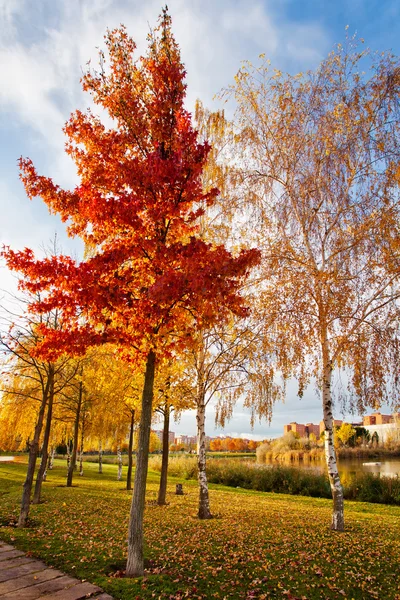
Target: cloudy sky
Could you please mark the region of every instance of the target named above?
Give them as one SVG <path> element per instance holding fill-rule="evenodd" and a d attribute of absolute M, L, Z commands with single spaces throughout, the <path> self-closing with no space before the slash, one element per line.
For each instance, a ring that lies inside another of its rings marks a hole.
<path fill-rule="evenodd" d="M 162 6 L 160 0 L 0 0 L 0 54 L 1 74 L 0 97 L 0 242 L 16 248 L 30 247 L 38 251 L 51 240 L 56 232 L 64 252 L 80 255 L 82 249 L 78 241 L 67 238 L 62 223 L 55 217 L 49 215 L 45 206 L 39 199 L 29 202 L 18 178 L 17 160 L 21 155 L 31 157 L 40 173 L 52 176 L 61 186 L 72 187 L 76 181 L 74 166 L 63 152 L 64 141 L 61 128 L 75 108 L 86 109 L 90 99 L 82 93 L 79 80 L 88 60 L 96 61 L 98 47 L 102 47 L 105 30 L 124 23 L 142 50 L 150 27 L 155 25 Z M 372 49 L 400 52 L 400 3 L 396 0 L 251 0 L 170 0 L 168 4 L 173 20 L 173 29 L 187 69 L 188 109 L 192 108 L 197 97 L 212 109 L 214 94 L 231 83 L 242 59 L 257 62 L 258 54 L 265 53 L 275 68 L 293 73 L 316 67 L 337 42 L 343 41 L 347 25 L 351 34 L 357 32 Z M 224 432 L 214 431 L 212 410 L 208 415 L 208 435 L 220 433 L 260 438 L 280 436 L 285 422 L 320 422 L 322 415 L 321 404 L 313 389 L 308 389 L 302 400 L 296 399 L 296 385 L 289 385 L 286 404 L 277 406 L 271 424 L 261 423 L 250 429 L 248 414 L 239 406 Z M 194 414 L 187 414 L 173 428 L 176 432 L 195 433 Z M 4 267 L 0 265 L 0 289 L 14 289 L 15 282 Z M 338 407 L 337 418 L 342 417 Z"/>

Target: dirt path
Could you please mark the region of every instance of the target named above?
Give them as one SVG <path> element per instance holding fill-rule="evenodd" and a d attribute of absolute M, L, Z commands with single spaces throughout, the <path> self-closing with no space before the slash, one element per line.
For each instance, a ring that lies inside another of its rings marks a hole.
<path fill-rule="evenodd" d="M 48 600 L 79 600 L 85 598 L 92 598 L 98 600 L 113 600 L 111 596 L 105 593 L 97 586 L 66 575 L 57 569 L 51 568 L 39 560 L 27 557 L 24 552 L 17 550 L 12 546 L 0 541 L 0 600 L 35 600 L 41 598 Z"/>

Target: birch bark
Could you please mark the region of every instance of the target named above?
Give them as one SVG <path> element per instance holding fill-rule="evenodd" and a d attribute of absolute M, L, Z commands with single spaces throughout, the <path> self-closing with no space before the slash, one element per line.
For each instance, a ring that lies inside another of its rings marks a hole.
<path fill-rule="evenodd" d="M 117 481 L 121 481 L 122 477 L 122 455 L 120 446 L 118 446 L 117 449 L 117 460 L 118 468 L 117 477 Z"/>
<path fill-rule="evenodd" d="M 204 387 L 201 380 L 198 390 L 197 403 L 197 413 L 196 417 L 197 423 L 197 452 L 198 472 L 199 494 L 199 502 L 198 515 L 199 519 L 209 519 L 213 517 L 210 510 L 208 485 L 206 471 L 206 454 L 205 431 L 205 406 Z"/>
<path fill-rule="evenodd" d="M 128 459 L 127 482 L 126 488 L 128 491 L 132 489 L 132 481 L 133 459 L 133 443 L 134 429 L 135 411 L 131 410 L 130 434 L 129 435 Z"/>
<path fill-rule="evenodd" d="M 328 338 L 326 328 L 322 326 L 322 346 L 323 368 L 322 396 L 323 404 L 323 417 L 325 428 L 325 455 L 333 501 L 333 512 L 332 516 L 331 529 L 337 531 L 344 531 L 344 506 L 343 491 L 338 470 L 333 436 L 334 426 L 334 422 L 332 408 L 331 381 L 332 377 L 332 364 L 330 355 Z"/>
<path fill-rule="evenodd" d="M 102 442 L 100 440 L 99 444 L 98 459 L 99 468 L 98 469 L 99 474 L 102 474 L 103 472 L 102 458 L 103 454 L 102 446 Z"/>

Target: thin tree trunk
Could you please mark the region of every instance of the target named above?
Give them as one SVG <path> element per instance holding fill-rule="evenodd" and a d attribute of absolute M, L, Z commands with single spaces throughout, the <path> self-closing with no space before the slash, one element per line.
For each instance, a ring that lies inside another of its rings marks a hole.
<path fill-rule="evenodd" d="M 83 462 L 84 442 L 85 429 L 86 419 L 86 413 L 84 412 L 83 414 L 81 432 L 80 448 L 79 463 L 79 476 L 83 476 Z"/>
<path fill-rule="evenodd" d="M 168 472 L 169 446 L 169 433 L 170 411 L 170 407 L 168 403 L 165 403 L 164 418 L 162 454 L 162 460 L 161 473 L 158 497 L 158 505 L 166 505 L 167 476 Z"/>
<path fill-rule="evenodd" d="M 76 416 L 74 426 L 74 434 L 72 454 L 68 471 L 67 480 L 67 487 L 72 487 L 73 473 L 76 466 L 77 453 L 77 449 L 79 433 L 79 428 L 81 408 L 82 404 L 83 392 L 83 383 L 84 382 L 80 381 L 79 385 L 78 404 L 77 402 Z"/>
<path fill-rule="evenodd" d="M 103 473 L 103 469 L 102 456 L 103 456 L 102 443 L 103 442 L 99 441 L 98 461 L 99 466 L 98 470 L 99 474 L 101 474 Z"/>
<path fill-rule="evenodd" d="M 54 444 L 53 446 L 52 444 L 51 449 L 48 459 L 48 470 L 52 470 L 54 465 L 55 449 Z"/>
<path fill-rule="evenodd" d="M 135 411 L 131 410 L 130 434 L 129 435 L 128 459 L 127 483 L 126 488 L 128 491 L 132 489 L 132 480 L 133 458 L 133 445 L 134 427 Z"/>
<path fill-rule="evenodd" d="M 211 519 L 212 515 L 210 510 L 208 485 L 206 471 L 206 456 L 205 433 L 205 402 L 204 393 L 201 389 L 197 399 L 197 412 L 196 416 L 197 424 L 197 450 L 199 493 L 199 504 L 198 515 L 199 519 Z"/>
<path fill-rule="evenodd" d="M 47 462 L 46 467 L 44 471 L 42 480 L 43 480 L 44 483 L 47 479 L 47 472 L 48 470 L 53 468 L 54 456 L 53 457 L 54 451 L 54 446 L 51 446 L 50 452 L 48 454 Z"/>
<path fill-rule="evenodd" d="M 69 439 L 66 445 L 67 447 L 67 465 L 68 471 L 71 463 L 71 454 L 70 441 Z"/>
<path fill-rule="evenodd" d="M 23 490 L 20 513 L 17 525 L 20 528 L 25 527 L 29 513 L 31 493 L 37 457 L 39 450 L 39 441 L 43 424 L 45 410 L 49 396 L 50 384 L 50 379 L 48 376 L 43 392 L 42 399 L 35 428 L 33 440 L 29 445 L 29 454 L 27 474 L 23 486 Z"/>
<path fill-rule="evenodd" d="M 84 424 L 82 424 L 81 439 L 80 451 L 79 468 L 79 475 L 82 476 L 83 476 L 83 459 L 84 439 Z"/>
<path fill-rule="evenodd" d="M 122 478 L 122 455 L 120 446 L 118 444 L 117 449 L 117 460 L 118 468 L 117 477 L 117 481 L 120 481 Z"/>
<path fill-rule="evenodd" d="M 332 409 L 331 382 L 332 374 L 332 367 L 329 355 L 329 347 L 326 333 L 323 333 L 322 356 L 323 354 L 323 388 L 322 392 L 323 404 L 323 417 L 325 428 L 325 454 L 328 471 L 328 475 L 333 499 L 333 512 L 332 516 L 331 529 L 337 531 L 344 531 L 344 507 L 343 490 L 338 471 L 333 435 L 334 423 Z"/>
<path fill-rule="evenodd" d="M 139 430 L 139 439 L 133 491 L 128 532 L 128 555 L 126 573 L 127 577 L 138 577 L 143 576 L 144 570 L 143 543 L 143 523 L 148 462 L 150 433 L 155 369 L 156 356 L 154 351 L 150 350 L 147 357 L 145 377 L 142 399 L 142 409 Z"/>
<path fill-rule="evenodd" d="M 39 469 L 37 473 L 34 493 L 32 502 L 39 505 L 40 501 L 42 484 L 45 479 L 45 475 L 48 457 L 48 447 L 52 420 L 52 416 L 54 396 L 54 367 L 49 372 L 50 383 L 48 404 L 46 422 L 44 436 L 43 440 L 41 461 Z"/>

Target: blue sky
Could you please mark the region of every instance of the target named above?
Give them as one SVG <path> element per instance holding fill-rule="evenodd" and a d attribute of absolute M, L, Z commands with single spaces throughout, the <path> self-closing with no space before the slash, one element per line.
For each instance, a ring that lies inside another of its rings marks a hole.
<path fill-rule="evenodd" d="M 90 100 L 80 89 L 79 79 L 88 59 L 97 60 L 97 47 L 102 46 L 105 30 L 123 23 L 143 50 L 149 25 L 154 26 L 163 4 L 153 0 L 27 0 L 0 0 L 0 63 L 2 67 L 0 94 L 0 241 L 15 248 L 30 247 L 37 251 L 57 234 L 64 252 L 81 253 L 80 242 L 66 237 L 63 226 L 57 217 L 49 215 L 41 200 L 29 201 L 18 178 L 17 160 L 21 155 L 31 157 L 40 173 L 52 176 L 61 186 L 72 187 L 76 181 L 74 166 L 63 152 L 64 141 L 61 128 L 75 108 L 86 109 Z M 351 34 L 357 32 L 373 50 L 400 52 L 400 2 L 396 0 L 263 0 L 170 0 L 168 4 L 173 20 L 173 29 L 187 69 L 188 109 L 192 108 L 197 97 L 212 109 L 214 94 L 231 83 L 242 59 L 256 62 L 261 52 L 271 59 L 273 67 L 293 73 L 316 67 L 337 42 L 343 41 L 347 25 Z M 321 404 L 313 389 L 308 389 L 301 401 L 296 396 L 296 385 L 288 386 L 287 403 L 277 406 L 270 426 L 264 422 L 251 431 L 248 415 L 239 404 L 232 419 L 225 429 L 226 434 L 260 438 L 280 436 L 285 422 L 319 422 L 322 416 Z M 183 416 L 180 423 L 172 426 L 176 432 L 195 433 L 195 419 L 192 413 Z M 0 266 L 0 289 L 15 289 L 14 278 Z M 213 417 L 209 411 L 207 433 L 214 436 Z M 335 416 L 342 417 L 338 407 Z"/>

